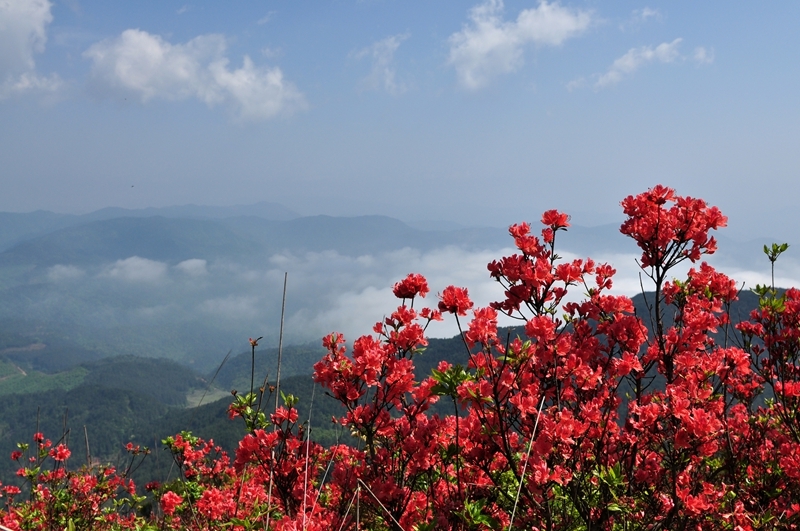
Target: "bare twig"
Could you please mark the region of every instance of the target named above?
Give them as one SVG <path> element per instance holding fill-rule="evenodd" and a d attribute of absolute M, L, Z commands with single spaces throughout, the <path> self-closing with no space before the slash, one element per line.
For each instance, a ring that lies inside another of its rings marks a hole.
<path fill-rule="evenodd" d="M 346 519 L 353 504 L 360 491 L 360 486 L 359 486 L 351 499 L 351 500 L 343 517 L 342 522 L 339 528 L 339 531 L 343 529 L 346 522 Z M 12 530 L 7 530 L 10 531 Z"/>
<path fill-rule="evenodd" d="M 366 489 L 366 490 L 377 502 L 384 511 L 401 531 L 403 531 L 403 529 L 398 522 L 391 513 L 371 490 L 361 478 L 357 478 L 358 483 Z"/>
<path fill-rule="evenodd" d="M 230 356 L 232 352 L 230 349 L 215 372 L 211 380 L 208 384 L 200 400 L 193 410 L 192 414 L 189 421 L 189 428 L 191 427 L 195 414 L 198 409 L 202 403 L 206 395 L 210 389 L 219 373 Z"/>
<path fill-rule="evenodd" d="M 277 409 L 279 405 L 280 391 L 280 376 L 281 372 L 282 350 L 284 324 L 285 312 L 286 290 L 288 279 L 288 272 L 285 272 L 283 290 L 282 303 L 278 350 L 278 359 L 276 379 L 276 396 L 275 409 Z"/>
<path fill-rule="evenodd" d="M 308 483 L 309 479 L 308 477 L 309 459 L 311 424 L 311 417 L 313 409 L 313 401 L 316 388 L 316 384 L 314 384 L 312 388 L 312 392 L 309 409 L 308 425 L 306 432 L 305 466 L 303 500 L 303 520 L 302 529 L 305 530 L 306 526 L 306 506 Z"/>
<path fill-rule="evenodd" d="M 538 411 L 534 427 L 531 436 L 520 480 L 510 520 L 508 529 L 511 530 L 513 523 L 524 479 L 529 458 L 541 413 L 546 398 L 543 395 L 540 405 L 539 411 Z"/>
<path fill-rule="evenodd" d="M 84 430 L 85 441 L 86 451 L 86 455 L 87 467 L 91 467 L 91 459 L 90 448 L 89 444 L 88 433 L 86 425 L 83 426 Z"/>

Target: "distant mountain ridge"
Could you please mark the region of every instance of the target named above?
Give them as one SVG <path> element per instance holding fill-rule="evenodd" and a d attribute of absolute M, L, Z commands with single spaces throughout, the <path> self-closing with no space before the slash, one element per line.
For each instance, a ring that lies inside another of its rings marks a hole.
<path fill-rule="evenodd" d="M 140 209 L 127 209 L 119 207 L 107 207 L 84 215 L 63 214 L 40 210 L 28 213 L 20 213 L 0 212 L 0 251 L 7 249 L 19 242 L 47 234 L 60 229 L 84 224 L 89 222 L 119 218 L 144 218 L 158 216 L 168 218 L 203 219 L 221 219 L 239 216 L 252 216 L 272 220 L 289 220 L 302 216 L 296 212 L 278 203 L 263 201 L 248 205 L 222 206 L 186 205 L 162 207 L 151 207 Z"/>
<path fill-rule="evenodd" d="M 300 214 L 278 203 L 263 201 L 252 204 L 227 206 L 212 206 L 191 204 L 162 207 L 149 207 L 141 209 L 128 209 L 117 207 L 109 207 L 81 216 L 89 220 L 96 220 L 123 217 L 148 217 L 159 216 L 169 218 L 207 219 L 219 219 L 243 216 L 251 216 L 274 220 L 288 220 L 301 217 Z"/>

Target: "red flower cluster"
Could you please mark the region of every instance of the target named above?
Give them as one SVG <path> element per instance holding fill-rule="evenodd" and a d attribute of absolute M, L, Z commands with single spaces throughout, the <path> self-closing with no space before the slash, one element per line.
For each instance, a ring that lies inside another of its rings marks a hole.
<path fill-rule="evenodd" d="M 458 316 L 466 316 L 466 312 L 473 307 L 473 302 L 470 300 L 467 289 L 454 286 L 447 286 L 440 295 L 440 300 L 438 307 L 441 312 L 445 312 L 452 313 Z"/>
<path fill-rule="evenodd" d="M 393 292 L 396 297 L 402 299 L 413 299 L 418 295 L 423 298 L 430 291 L 426 280 L 421 274 L 411 273 L 403 280 L 394 284 Z"/>
<path fill-rule="evenodd" d="M 57 447 L 50 450 L 49 455 L 56 461 L 62 462 L 67 460 L 71 454 L 70 450 L 63 444 L 59 444 Z"/>
<path fill-rule="evenodd" d="M 623 211 L 629 218 L 622 224 L 621 232 L 633 238 L 642 250 L 641 265 L 646 268 L 654 266 L 669 268 L 686 258 L 696 262 L 702 254 L 712 254 L 716 249 L 716 240 L 708 235 L 709 230 L 721 228 L 727 226 L 727 217 L 723 215 L 717 207 L 709 207 L 704 200 L 677 196 L 673 189 L 658 185 L 647 192 L 636 196 L 629 196 L 622 201 Z M 665 208 L 669 203 L 673 203 L 671 207 Z"/>

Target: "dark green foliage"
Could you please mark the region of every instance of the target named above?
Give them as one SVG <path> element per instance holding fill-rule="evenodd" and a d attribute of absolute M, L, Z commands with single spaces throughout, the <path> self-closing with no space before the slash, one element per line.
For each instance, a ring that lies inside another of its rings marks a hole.
<path fill-rule="evenodd" d="M 192 370 L 173 361 L 163 359 L 145 358 L 131 356 L 113 357 L 82 365 L 89 371 L 85 379 L 86 384 L 133 391 L 146 395 L 165 405 L 176 406 L 185 406 L 187 393 L 196 388 L 205 386 L 206 382 Z"/>
<path fill-rule="evenodd" d="M 9 482 L 13 480 L 17 465 L 8 458 L 18 442 L 30 442 L 39 420 L 39 431 L 55 442 L 64 436 L 73 452 L 70 464 L 76 467 L 87 462 L 83 428 L 86 425 L 89 438 L 91 455 L 107 462 L 118 463 L 124 452 L 124 445 L 135 433 L 135 427 L 141 423 L 154 423 L 167 412 L 168 407 L 154 399 L 138 392 L 87 385 L 82 385 L 70 391 L 48 391 L 39 393 L 7 396 L 0 400 L 0 472 L 0 481 Z M 64 428 L 65 418 L 67 429 L 66 434 Z"/>
<path fill-rule="evenodd" d="M 0 361 L 2 363 L 3 375 L 0 379 L 0 396 L 19 394 L 31 394 L 53 390 L 68 391 L 82 384 L 89 371 L 81 366 L 65 371 L 53 374 L 49 374 L 38 372 L 29 372 L 23 375 L 14 363 Z"/>

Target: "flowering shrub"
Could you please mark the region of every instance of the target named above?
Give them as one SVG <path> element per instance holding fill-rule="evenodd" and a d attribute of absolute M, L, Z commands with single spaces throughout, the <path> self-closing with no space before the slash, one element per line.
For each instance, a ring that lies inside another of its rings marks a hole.
<path fill-rule="evenodd" d="M 6 510 L 0 512 L 0 522 L 7 530 L 82 529 L 114 530 L 123 529 L 142 529 L 141 518 L 137 516 L 135 510 L 144 501 L 144 497 L 136 495 L 134 483 L 126 477 L 132 466 L 149 452 L 131 444 L 126 449 L 130 457 L 130 462 L 127 472 L 120 474 L 112 467 L 106 466 L 90 468 L 85 467 L 77 471 L 67 471 L 67 463 L 72 453 L 63 442 L 55 445 L 41 433 L 37 432 L 33 437 L 34 446 L 24 443 L 18 444 L 19 450 L 13 452 L 11 458 L 20 464 L 17 475 L 24 479 L 27 486 L 27 500 L 20 500 L 24 491 L 13 485 L 1 486 L 0 491 L 6 498 Z"/>
<path fill-rule="evenodd" d="M 734 324 L 741 341 L 728 343 L 732 330 L 728 310 L 738 293 L 735 282 L 699 259 L 717 249 L 711 231 L 725 226 L 726 219 L 717 208 L 660 186 L 621 201 L 627 218 L 621 228 L 643 251 L 638 264 L 653 283 L 646 316 L 636 315 L 631 299 L 612 294 L 614 268 L 590 260 L 563 261 L 556 253 L 556 238 L 569 227 L 569 217 L 557 211 L 544 212 L 539 236 L 525 222 L 509 228 L 518 252 L 488 264 L 489 274 L 502 286 L 503 296 L 485 308 L 475 308 L 466 288 L 450 286 L 441 290 L 435 308 L 414 306 L 431 291 L 424 277 L 414 273 L 393 286 L 401 306 L 348 348 L 340 333 L 323 338 L 327 354 L 314 367 L 314 380 L 342 405 L 342 416 L 333 420 L 354 435 L 359 444 L 323 447 L 311 441 L 289 395 L 270 415 L 262 407 L 263 390 L 235 396 L 229 414 L 244 417 L 247 430 L 232 461 L 214 444 L 185 433 L 164 440 L 181 473 L 173 483 L 147 485 L 158 507 L 146 518 L 132 484 L 108 469 L 66 472 L 69 449 L 36 436 L 36 453 L 19 472 L 30 484 L 30 500 L 20 500 L 17 487 L 3 487 L 7 502 L 0 519 L 10 529 L 103 528 L 322 530 L 326 529 L 453 530 L 717 530 L 798 529 L 800 518 L 800 290 L 757 286 L 760 304 L 747 321 Z M 466 367 L 443 362 L 422 382 L 414 379 L 414 360 L 426 347 L 425 328 L 445 313 L 457 321 L 469 360 Z M 501 314 L 520 321 L 522 337 L 501 336 L 497 324 Z M 695 264 L 684 279 L 672 278 L 674 267 L 687 260 Z M 440 401 L 452 405 L 452 414 L 433 413 L 432 406 Z M 772 264 L 787 246 L 764 248 Z M 26 446 L 11 457 L 20 461 Z M 576 303 L 575 291 L 586 295 Z"/>

